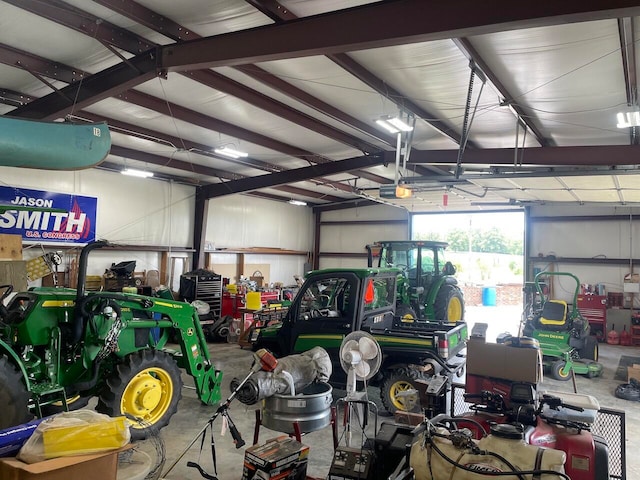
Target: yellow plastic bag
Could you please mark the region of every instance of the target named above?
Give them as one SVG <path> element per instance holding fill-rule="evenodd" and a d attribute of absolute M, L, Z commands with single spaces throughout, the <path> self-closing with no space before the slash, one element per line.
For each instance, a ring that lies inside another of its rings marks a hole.
<path fill-rule="evenodd" d="M 98 453 L 119 448 L 128 444 L 130 440 L 130 432 L 125 417 L 112 417 L 89 410 L 78 410 L 71 412 L 64 412 L 47 419 L 41 423 L 19 452 L 17 458 L 26 463 L 33 463 L 57 457 Z"/>

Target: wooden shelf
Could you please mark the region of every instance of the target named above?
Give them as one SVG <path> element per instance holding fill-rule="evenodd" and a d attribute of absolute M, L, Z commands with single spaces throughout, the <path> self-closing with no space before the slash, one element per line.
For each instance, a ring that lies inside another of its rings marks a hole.
<path fill-rule="evenodd" d="M 245 248 L 225 248 L 209 250 L 205 250 L 205 254 L 250 254 L 273 255 L 287 255 L 308 256 L 311 252 L 268 247 L 247 247 Z"/>

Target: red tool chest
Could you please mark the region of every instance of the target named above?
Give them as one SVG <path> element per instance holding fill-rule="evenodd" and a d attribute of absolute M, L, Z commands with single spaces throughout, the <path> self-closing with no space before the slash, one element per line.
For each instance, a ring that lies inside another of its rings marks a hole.
<path fill-rule="evenodd" d="M 606 339 L 607 327 L 607 296 L 603 295 L 596 295 L 582 294 L 577 297 L 577 306 L 581 314 L 589 323 L 591 327 L 591 334 L 596 335 L 599 341 L 603 341 Z"/>

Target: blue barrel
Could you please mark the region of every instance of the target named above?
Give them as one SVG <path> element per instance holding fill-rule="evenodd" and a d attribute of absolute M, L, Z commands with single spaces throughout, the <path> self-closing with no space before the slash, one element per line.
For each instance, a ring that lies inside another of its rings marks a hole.
<path fill-rule="evenodd" d="M 497 293 L 495 287 L 484 287 L 482 291 L 482 302 L 483 306 L 496 306 L 497 298 Z"/>

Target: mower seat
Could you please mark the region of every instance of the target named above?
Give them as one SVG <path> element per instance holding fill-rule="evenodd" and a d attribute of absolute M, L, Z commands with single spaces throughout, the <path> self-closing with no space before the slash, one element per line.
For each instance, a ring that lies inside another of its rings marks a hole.
<path fill-rule="evenodd" d="M 564 331 L 570 329 L 567 320 L 568 307 L 567 302 L 559 300 L 549 300 L 544 304 L 542 312 L 536 322 L 538 327 L 543 330 L 556 331 Z"/>

